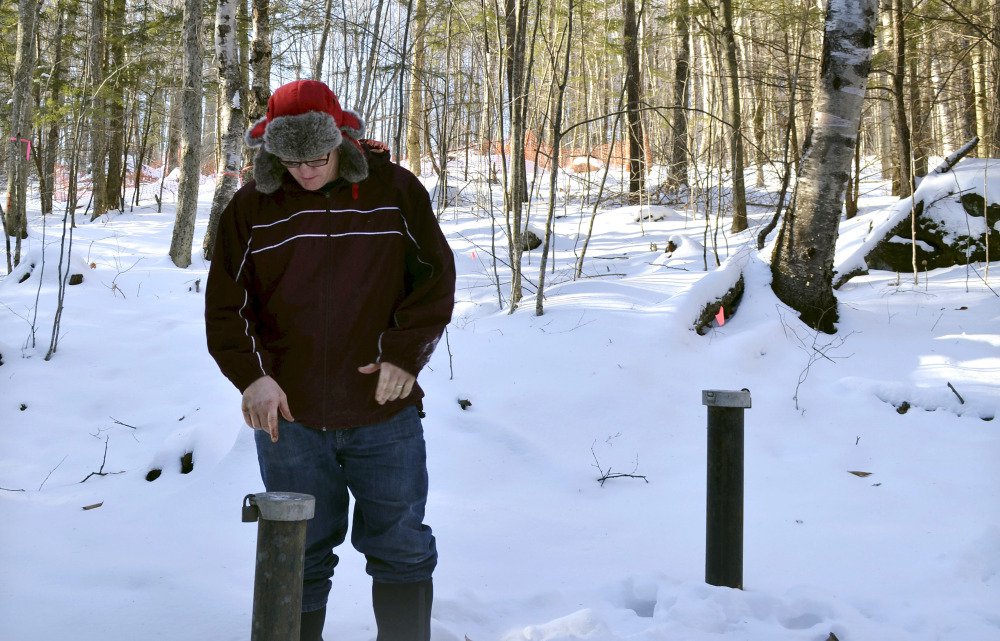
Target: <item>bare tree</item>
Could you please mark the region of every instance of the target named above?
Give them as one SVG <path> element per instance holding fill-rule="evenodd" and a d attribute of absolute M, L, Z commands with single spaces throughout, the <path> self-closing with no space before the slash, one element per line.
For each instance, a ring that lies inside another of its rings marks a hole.
<path fill-rule="evenodd" d="M 182 154 L 177 209 L 169 256 L 177 267 L 185 268 L 190 265 L 200 182 L 200 162 L 202 106 L 203 93 L 202 80 L 202 46 L 200 36 L 203 11 L 201 0 L 185 0 L 183 33 L 184 47 L 184 61 L 182 107 Z"/>
<path fill-rule="evenodd" d="M 19 265 L 21 254 L 21 241 L 27 234 L 26 195 L 29 166 L 28 155 L 33 135 L 32 118 L 32 77 L 36 61 L 35 39 L 38 17 L 42 7 L 42 0 L 19 0 L 18 10 L 19 16 L 17 34 L 11 116 L 12 134 L 9 141 L 8 169 L 10 198 L 6 221 L 7 233 L 16 238 L 13 260 L 13 266 Z"/>
<path fill-rule="evenodd" d="M 676 32 L 676 52 L 673 91 L 673 108 L 671 122 L 671 138 L 670 157 L 666 187 L 668 191 L 686 189 L 688 185 L 688 116 L 687 109 L 690 99 L 690 59 L 691 55 L 690 32 L 690 21 L 688 0 L 676 0 L 674 25 Z"/>
<path fill-rule="evenodd" d="M 906 106 L 907 102 L 904 90 L 904 80 L 906 76 L 906 37 L 903 4 L 903 0 L 892 0 L 891 13 L 894 54 L 894 67 L 892 73 L 893 98 L 895 109 L 894 114 L 897 148 L 897 161 L 899 173 L 899 186 L 898 195 L 905 197 L 912 193 L 914 185 L 912 170 L 911 134 Z"/>
<path fill-rule="evenodd" d="M 92 205 L 91 221 L 101 216 L 107 211 L 106 201 L 108 141 L 106 114 L 106 103 L 103 92 L 106 71 L 105 66 L 105 44 L 106 0 L 92 0 L 88 60 L 93 95 L 92 100 L 90 136 L 91 147 L 90 152 Z"/>
<path fill-rule="evenodd" d="M 730 117 L 731 121 L 730 138 L 730 156 L 732 176 L 732 222 L 731 231 L 735 233 L 745 230 L 748 226 L 744 170 L 744 158 L 742 117 L 740 93 L 739 68 L 733 21 L 732 0 L 722 0 L 723 26 L 722 35 L 730 100 Z"/>
<path fill-rule="evenodd" d="M 640 107 L 641 97 L 641 82 L 639 52 L 639 20 L 636 13 L 635 0 L 622 0 L 623 14 L 623 46 L 625 73 L 626 103 L 626 122 L 629 147 L 629 202 L 638 203 L 645 188 L 645 155 Z"/>
<path fill-rule="evenodd" d="M 107 209 L 121 209 L 123 205 L 123 190 L 124 174 L 127 168 L 125 158 L 127 152 L 125 118 L 125 98 L 126 84 L 123 79 L 123 68 L 125 64 L 125 52 L 124 31 L 126 7 L 126 0 L 111 0 L 108 15 L 108 42 L 110 51 L 111 75 L 108 81 L 108 129 L 109 133 L 108 148 L 108 168 L 106 178 L 105 194 L 103 201 Z"/>
<path fill-rule="evenodd" d="M 410 171 L 419 177 L 421 174 L 421 142 L 425 133 L 424 78 L 426 59 L 426 33 L 428 18 L 426 0 L 413 0 L 413 47 L 409 83 L 409 101 L 407 123 L 406 154 Z"/>
<path fill-rule="evenodd" d="M 323 28 L 312 71 L 312 79 L 322 81 L 322 77 L 324 60 L 330 33 L 332 26 L 332 0 L 326 0 L 323 21 Z"/>
<path fill-rule="evenodd" d="M 546 219 L 545 234 L 539 268 L 538 288 L 536 295 L 536 317 L 544 314 L 544 295 L 545 277 L 555 209 L 559 170 L 560 154 L 563 132 L 561 131 L 566 89 L 568 82 L 570 67 L 570 58 L 573 29 L 574 7 L 574 0 L 568 0 L 568 14 L 566 19 L 565 42 L 561 36 L 558 44 L 563 48 L 564 59 L 560 78 L 555 87 L 555 101 L 551 115 L 552 155 L 550 161 L 550 180 L 549 187 L 550 195 Z M 559 50 L 551 50 L 550 61 L 554 76 L 557 72 Z"/>
<path fill-rule="evenodd" d="M 48 85 L 49 93 L 41 109 L 44 116 L 50 116 L 48 129 L 43 140 L 41 154 L 42 169 L 40 173 L 40 201 L 42 213 L 53 213 L 53 198 L 56 176 L 55 167 L 59 146 L 59 138 L 64 119 L 49 115 L 60 111 L 67 79 L 72 40 L 68 37 L 64 37 L 74 26 L 79 3 L 75 0 L 59 0 L 56 10 L 56 27 L 53 37 L 54 56 L 49 73 Z"/>
<path fill-rule="evenodd" d="M 799 312 L 802 320 L 814 328 L 829 333 L 834 333 L 837 316 L 837 305 L 832 286 L 834 249 L 854 150 L 859 129 L 864 97 L 870 67 L 879 0 L 827 0 L 821 76 L 815 90 L 811 128 L 806 140 L 799 177 L 795 188 L 794 207 L 787 212 L 772 259 L 773 289 L 780 299 Z"/>
<path fill-rule="evenodd" d="M 508 234 L 512 275 L 510 306 L 511 313 L 515 310 L 523 295 L 522 288 L 521 259 L 523 254 L 522 221 L 524 204 L 527 199 L 527 175 L 525 163 L 525 137 L 527 130 L 527 88 L 528 67 L 526 59 L 528 0 L 506 0 L 507 75 L 510 104 L 511 167 L 506 196 L 508 223 Z"/>

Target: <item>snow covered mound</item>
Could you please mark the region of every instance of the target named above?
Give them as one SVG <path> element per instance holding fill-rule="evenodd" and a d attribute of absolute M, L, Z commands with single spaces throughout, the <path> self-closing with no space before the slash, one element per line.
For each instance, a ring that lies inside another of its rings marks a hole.
<path fill-rule="evenodd" d="M 923 271 L 997 259 L 1000 255 L 1000 159 L 966 159 L 951 170 L 943 173 L 934 172 L 923 178 L 912 197 L 902 199 L 888 209 L 855 218 L 843 224 L 837 247 L 835 282 L 841 283 L 852 274 L 863 273 L 869 268 L 899 272 Z M 911 211 L 915 212 L 915 220 L 911 222 Z"/>

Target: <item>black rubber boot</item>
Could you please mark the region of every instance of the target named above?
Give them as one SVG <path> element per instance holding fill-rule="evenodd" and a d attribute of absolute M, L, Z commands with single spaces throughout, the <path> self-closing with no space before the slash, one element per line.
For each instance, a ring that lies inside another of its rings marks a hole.
<path fill-rule="evenodd" d="M 303 612 L 301 616 L 300 634 L 299 641 L 323 641 L 321 635 L 325 623 L 326 613 L 326 606 L 319 610 L 308 612 Z"/>
<path fill-rule="evenodd" d="M 433 595 L 432 580 L 403 584 L 373 583 L 372 591 L 374 611 L 378 630 L 377 641 L 430 641 L 430 625 Z"/>

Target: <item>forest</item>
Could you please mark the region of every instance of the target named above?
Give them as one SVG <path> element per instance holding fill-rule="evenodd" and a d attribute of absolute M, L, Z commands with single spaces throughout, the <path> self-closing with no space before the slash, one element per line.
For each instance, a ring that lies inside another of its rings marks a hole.
<path fill-rule="evenodd" d="M 427 514 L 440 548 L 432 623 L 434 641 L 996 641 L 1000 636 L 996 599 L 1000 578 L 1000 332 L 1000 3 L 995 0 L 38 0 L 0 0 L 0 122 L 5 144 L 0 171 L 0 640 L 246 641 L 252 628 L 257 528 L 240 520 L 244 497 L 263 488 L 253 431 L 241 419 L 241 396 L 206 350 L 205 299 L 217 217 L 253 168 L 243 132 L 264 113 L 270 92 L 291 79 L 321 78 L 426 188 L 456 269 L 455 307 L 444 335 L 420 376 L 430 481 Z M 707 577 L 708 453 L 706 391 L 736 391 L 753 399 L 740 426 L 742 590 L 716 585 Z M 367 559 L 344 542 L 331 593 L 327 638 L 376 640 Z"/>
<path fill-rule="evenodd" d="M 793 237 L 819 234 L 818 251 L 795 252 L 787 233 L 775 252 L 776 289 L 785 300 L 820 311 L 802 316 L 814 326 L 830 328 L 832 291 L 813 294 L 779 276 L 827 281 L 837 221 L 856 214 L 862 174 L 874 171 L 891 181 L 893 194 L 906 198 L 939 158 L 954 153 L 1000 158 L 1000 4 L 986 0 L 722 0 L 586 0 L 372 1 L 224 0 L 3 0 L 0 22 L 8 36 L 0 42 L 0 93 L 11 96 L 0 111 L 0 126 L 9 133 L 3 174 L 8 273 L 17 263 L 26 226 L 25 194 L 33 189 L 43 212 L 94 218 L 137 204 L 145 187 L 160 202 L 164 176 L 180 171 L 177 219 L 170 255 L 178 267 L 190 265 L 197 186 L 203 175 L 217 180 L 211 220 L 202 251 L 210 259 L 215 218 L 240 183 L 250 162 L 240 140 L 247 125 L 262 115 L 272 88 L 303 76 L 323 80 L 366 121 L 368 136 L 388 143 L 395 157 L 415 173 L 435 174 L 439 204 L 447 206 L 449 162 L 471 153 L 493 157 L 487 180 L 504 187 L 503 217 L 513 275 L 511 301 L 520 302 L 520 265 L 527 206 L 542 187 L 540 172 L 548 171 L 554 186 L 558 171 L 606 176 L 613 169 L 625 178 L 614 184 L 594 179 L 584 198 L 600 202 L 681 204 L 730 217 L 732 233 L 747 228 L 747 206 L 767 205 L 789 225 L 819 219 Z M 760 193 L 769 177 L 782 184 L 777 202 Z M 848 123 L 831 137 L 822 134 L 833 123 Z M 803 162 L 816 144 L 814 169 Z M 811 266 L 793 256 L 810 253 Z"/>

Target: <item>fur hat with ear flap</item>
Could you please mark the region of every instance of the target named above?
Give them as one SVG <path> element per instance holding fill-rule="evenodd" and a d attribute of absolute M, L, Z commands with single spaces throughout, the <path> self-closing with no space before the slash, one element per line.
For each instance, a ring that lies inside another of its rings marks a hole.
<path fill-rule="evenodd" d="M 342 109 L 334 92 L 322 82 L 311 80 L 299 80 L 282 85 L 270 96 L 266 115 L 251 126 L 245 134 L 245 142 L 252 148 L 257 148 L 253 171 L 257 191 L 269 194 L 275 192 L 281 185 L 286 169 L 279 160 L 307 161 L 321 158 L 334 148 L 339 148 L 339 176 L 352 183 L 362 182 L 368 176 L 368 166 L 364 151 L 358 140 L 364 133 L 364 123 L 356 112 Z"/>

